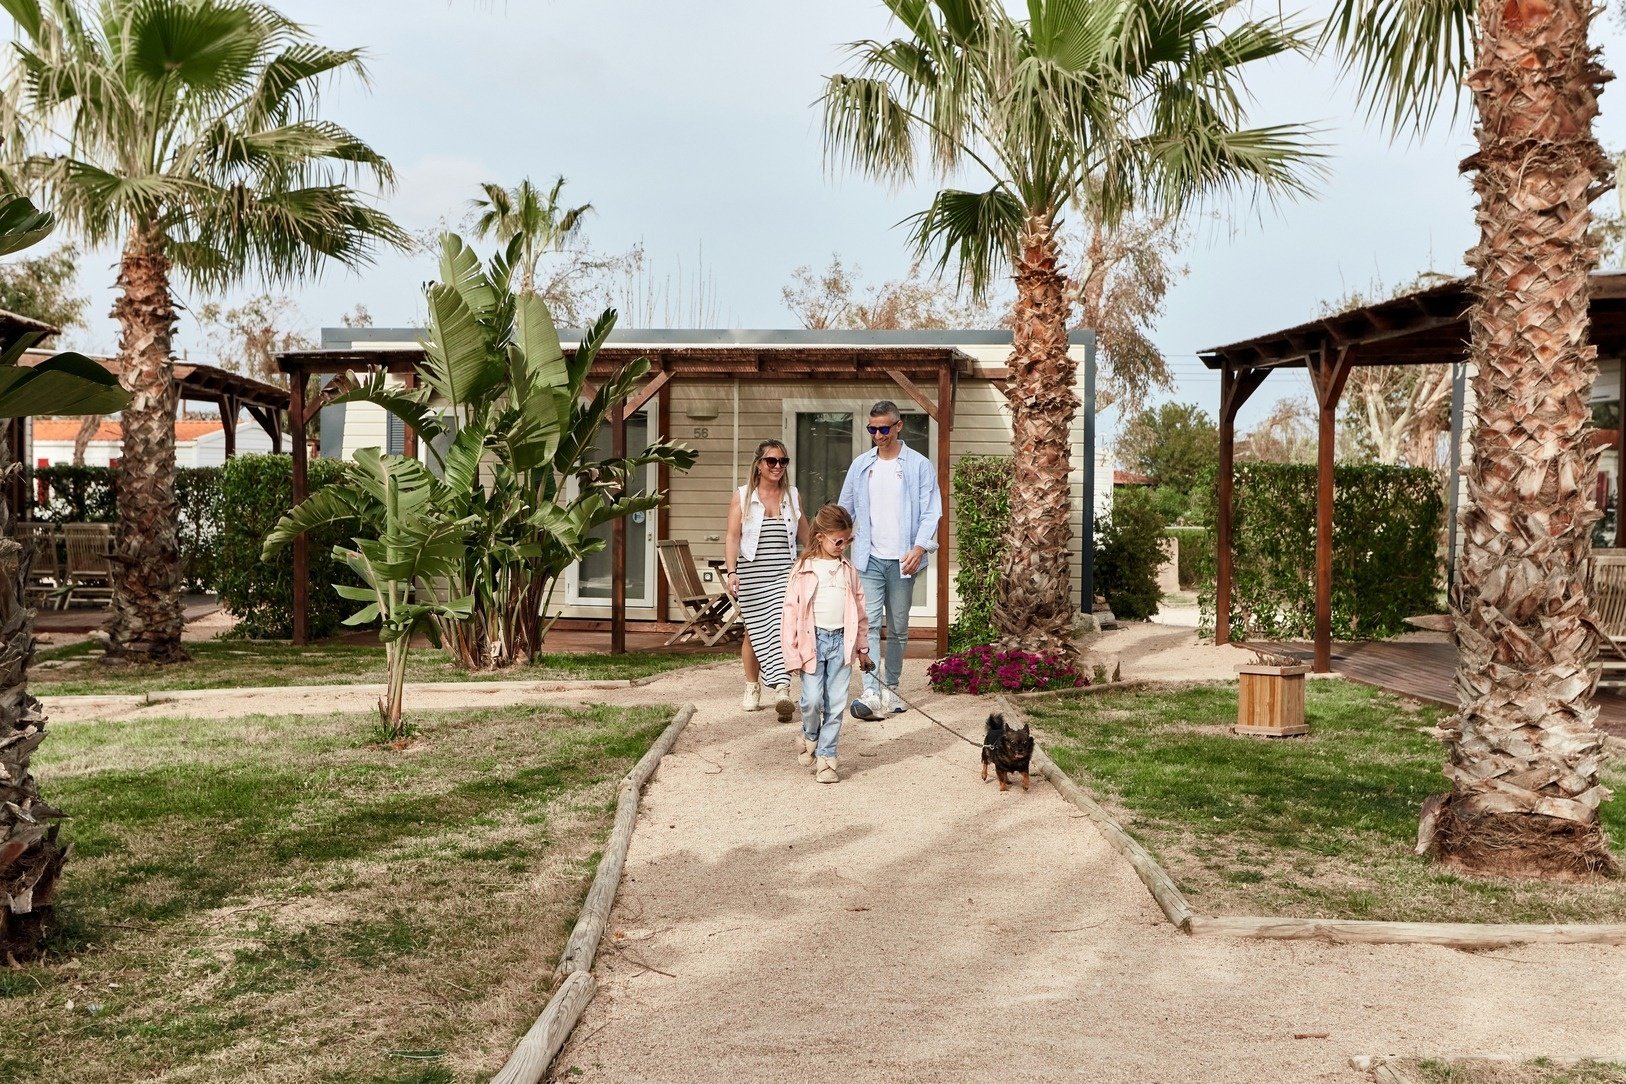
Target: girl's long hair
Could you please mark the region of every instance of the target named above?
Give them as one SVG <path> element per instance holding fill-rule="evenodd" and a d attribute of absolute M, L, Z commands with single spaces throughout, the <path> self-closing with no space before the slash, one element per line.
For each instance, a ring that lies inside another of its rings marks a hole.
<path fill-rule="evenodd" d="M 765 451 L 777 448 L 781 457 L 788 457 L 788 450 L 785 444 L 779 440 L 770 438 L 762 441 L 757 447 L 753 460 L 750 478 L 746 492 L 746 503 L 749 504 L 749 499 L 758 489 L 764 469 L 762 461 Z M 788 494 L 790 486 L 788 481 L 789 473 L 787 466 L 785 473 L 781 477 L 781 494 Z"/>
<path fill-rule="evenodd" d="M 853 531 L 853 518 L 840 504 L 830 503 L 820 508 L 811 520 L 809 544 L 804 548 L 796 566 L 798 570 L 808 561 L 823 554 L 820 542 L 821 536 Z M 840 561 L 849 562 L 850 544 L 839 556 Z"/>

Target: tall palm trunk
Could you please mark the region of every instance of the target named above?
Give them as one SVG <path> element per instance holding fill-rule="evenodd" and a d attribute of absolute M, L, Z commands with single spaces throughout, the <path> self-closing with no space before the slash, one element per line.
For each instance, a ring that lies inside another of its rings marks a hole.
<path fill-rule="evenodd" d="M 183 623 L 175 470 L 174 422 L 178 397 L 172 369 L 171 344 L 176 315 L 169 289 L 169 262 L 161 232 L 143 225 L 134 230 L 124 250 L 118 284 L 123 291 L 111 310 L 121 327 L 120 350 L 121 384 L 133 397 L 123 416 L 123 456 L 117 476 L 117 523 L 113 558 L 114 608 L 108 655 L 164 664 L 187 658 L 181 646 Z"/>
<path fill-rule="evenodd" d="M 45 719 L 39 701 L 26 690 L 26 669 L 33 652 L 32 610 L 27 607 L 24 590 L 30 557 L 10 535 L 10 511 L 6 503 L 4 486 L 0 486 L 0 964 L 9 964 L 33 954 L 45 924 L 69 848 L 57 842 L 59 812 L 40 799 L 38 786 L 30 770 L 30 756 L 45 738 Z M 15 466 L 0 462 L 0 476 Z M 0 440 L 0 460 L 5 459 L 5 443 Z"/>
<path fill-rule="evenodd" d="M 1070 458 L 1069 425 L 1080 403 L 1074 389 L 1076 363 L 1068 356 L 1068 283 L 1059 266 L 1059 250 L 1050 216 L 1031 216 L 1024 225 L 1016 265 L 1017 294 L 1013 348 L 1006 388 L 1013 424 L 1013 453 L 1023 469 L 1016 473 L 994 621 L 1005 645 L 1071 657 L 1074 653 L 1071 637 L 1076 603 L 1071 597 L 1069 572 L 1070 524 Z"/>
<path fill-rule="evenodd" d="M 1478 151 L 1462 164 L 1474 176 L 1482 241 L 1466 257 L 1475 272 L 1470 348 L 1478 400 L 1455 625 L 1460 657 L 1457 681 L 1462 708 L 1450 738 L 1450 795 L 1426 812 L 1420 840 L 1449 861 L 1486 872 L 1544 875 L 1578 874 L 1614 868 L 1597 810 L 1608 794 L 1596 778 L 1603 751 L 1592 698 L 1598 674 L 1588 592 L 1596 449 L 1588 449 L 1590 387 L 1596 374 L 1595 349 L 1589 345 L 1589 275 L 1598 251 L 1588 232 L 1590 203 L 1602 190 L 1610 169 L 1591 131 L 1604 72 L 1588 44 L 1589 0 L 1512 0 L 1480 4 L 1477 64 L 1469 79 L 1478 110 Z"/>

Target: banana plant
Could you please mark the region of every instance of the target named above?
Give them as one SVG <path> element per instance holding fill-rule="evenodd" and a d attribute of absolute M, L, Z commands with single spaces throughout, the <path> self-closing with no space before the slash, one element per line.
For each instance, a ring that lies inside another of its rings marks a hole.
<path fill-rule="evenodd" d="M 416 388 L 391 385 L 381 373 L 333 402 L 370 402 L 399 418 L 417 433 L 433 467 L 418 482 L 424 495 L 411 514 L 461 526 L 459 551 L 445 561 L 440 601 L 416 618 L 434 629 L 449 652 L 471 670 L 523 663 L 540 651 L 549 625 L 546 616 L 557 583 L 571 565 L 606 545 L 591 532 L 613 519 L 660 506 L 663 493 L 630 491 L 641 468 L 659 464 L 687 471 L 698 458 L 691 448 L 661 438 L 630 457 L 597 459 L 594 440 L 619 403 L 635 394 L 651 376 L 648 359 L 637 359 L 607 374 L 591 394 L 587 380 L 617 318 L 607 310 L 567 357 L 546 303 L 533 292 L 511 291 L 512 268 L 521 256 L 518 238 L 484 264 L 456 234 L 442 238 L 439 281 L 426 286 L 428 325 Z M 288 515 L 268 539 L 267 546 L 319 523 L 353 519 L 377 533 L 385 519 L 380 488 L 348 481 L 324 488 Z"/>

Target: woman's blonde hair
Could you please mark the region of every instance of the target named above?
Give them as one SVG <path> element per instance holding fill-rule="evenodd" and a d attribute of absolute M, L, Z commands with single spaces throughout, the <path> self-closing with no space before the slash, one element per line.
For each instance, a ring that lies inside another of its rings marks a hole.
<path fill-rule="evenodd" d="M 811 520 L 809 544 L 803 551 L 798 565 L 822 554 L 822 548 L 819 543 L 821 536 L 842 532 L 851 532 L 854 526 L 852 516 L 839 504 L 832 503 L 822 506 Z M 840 560 L 847 561 L 850 546 L 840 554 Z"/>
<path fill-rule="evenodd" d="M 746 491 L 747 503 L 751 495 L 757 491 L 764 469 L 762 461 L 765 452 L 770 449 L 778 449 L 781 456 L 788 458 L 788 447 L 779 440 L 771 438 L 762 441 L 757 447 L 753 460 L 750 478 Z M 786 472 L 781 477 L 782 492 L 789 493 L 789 473 L 787 465 Z"/>

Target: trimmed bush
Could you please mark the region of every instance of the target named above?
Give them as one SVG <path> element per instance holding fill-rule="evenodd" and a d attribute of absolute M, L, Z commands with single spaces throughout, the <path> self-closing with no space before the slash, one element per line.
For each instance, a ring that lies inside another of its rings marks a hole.
<path fill-rule="evenodd" d="M 1104 597 L 1116 617 L 1133 620 L 1143 619 L 1155 614 L 1161 595 L 1158 585 L 1158 571 L 1166 556 L 1166 522 L 1159 510 L 1156 494 L 1137 487 L 1121 487 L 1115 492 L 1111 517 L 1098 520 L 1096 529 L 1095 588 Z"/>
<path fill-rule="evenodd" d="M 955 463 L 951 484 L 958 560 L 955 582 L 960 604 L 950 628 L 950 647 L 956 651 L 997 639 L 992 619 L 1001 569 L 1005 534 L 1008 525 L 1013 467 L 1010 457 L 988 456 L 964 456 Z"/>
<path fill-rule="evenodd" d="M 183 586 L 186 591 L 206 592 L 215 590 L 215 565 L 220 532 L 216 501 L 221 467 L 177 468 L 175 482 L 179 520 L 179 545 L 183 570 Z M 37 502 L 32 513 L 36 520 L 50 522 L 116 522 L 116 467 L 59 465 L 33 468 L 29 473 Z"/>
<path fill-rule="evenodd" d="M 221 604 L 240 620 L 234 634 L 251 639 L 286 639 L 292 636 L 293 550 L 287 546 L 269 561 L 261 558 L 264 539 L 293 505 L 291 456 L 259 454 L 233 457 L 222 470 L 218 505 L 221 524 L 216 577 Z M 315 639 L 333 633 L 351 606 L 339 598 L 330 585 L 340 583 L 361 586 L 345 565 L 331 555 L 334 544 L 349 542 L 351 525 L 336 525 L 309 533 L 308 632 Z M 311 493 L 342 477 L 344 464 L 337 459 L 314 459 L 308 463 L 308 482 Z"/>
<path fill-rule="evenodd" d="M 1333 521 L 1332 635 L 1340 640 L 1377 639 L 1402 633 L 1406 616 L 1435 611 L 1439 587 L 1438 542 L 1445 514 L 1437 476 L 1429 469 L 1368 464 L 1336 466 Z M 1231 639 L 1303 639 L 1314 635 L 1316 470 L 1313 465 L 1248 462 L 1235 465 Z M 1214 571 L 1210 560 L 1199 597 L 1204 628 L 1212 631 L 1215 605 Z M 1217 486 L 1209 498 L 1217 508 Z"/>
<path fill-rule="evenodd" d="M 978 645 L 964 651 L 953 653 L 931 664 L 928 670 L 928 679 L 936 691 L 950 694 L 964 692 L 977 696 L 986 691 L 1029 691 L 1086 686 L 1090 683 L 1087 677 L 1054 657 L 1019 650 L 999 651 L 988 645 Z"/>
<path fill-rule="evenodd" d="M 1213 561 L 1214 535 L 1212 528 L 1171 526 L 1165 533 L 1178 541 L 1177 568 L 1178 582 L 1183 590 L 1193 590 L 1202 582 L 1203 569 Z"/>

